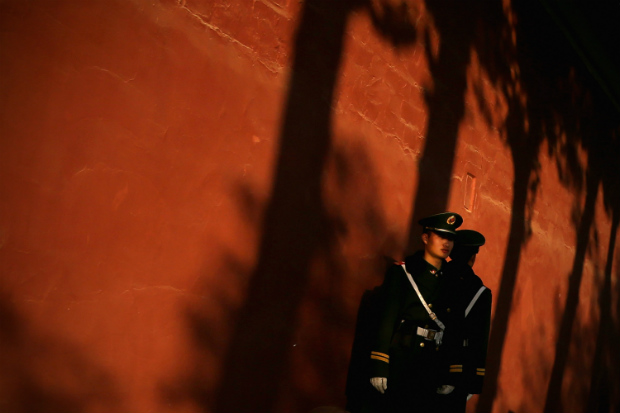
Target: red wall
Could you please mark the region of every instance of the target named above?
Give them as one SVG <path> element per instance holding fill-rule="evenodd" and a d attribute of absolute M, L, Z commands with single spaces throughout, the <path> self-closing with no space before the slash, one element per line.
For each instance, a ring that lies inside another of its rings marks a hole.
<path fill-rule="evenodd" d="M 401 257 L 419 247 L 418 218 L 442 210 L 454 210 L 487 238 L 475 268 L 494 293 L 494 316 L 485 393 L 471 401 L 467 411 L 557 412 L 612 411 L 620 405 L 617 346 L 620 314 L 616 237 L 620 208 L 617 185 L 618 113 L 543 10 L 511 4 L 372 0 L 143 1 L 3 0 L 0 11 L 0 410 L 15 412 L 305 412 L 322 405 L 344 406 L 344 384 L 357 308 L 362 292 L 381 282 L 386 257 Z"/>

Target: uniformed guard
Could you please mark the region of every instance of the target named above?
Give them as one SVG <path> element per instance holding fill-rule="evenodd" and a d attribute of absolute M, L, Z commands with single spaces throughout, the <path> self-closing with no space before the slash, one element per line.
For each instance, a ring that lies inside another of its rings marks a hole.
<path fill-rule="evenodd" d="M 459 230 L 456 234 L 454 247 L 450 255 L 451 260 L 446 267 L 446 275 L 459 281 L 462 301 L 460 307 L 464 309 L 465 318 L 462 331 L 463 359 L 463 372 L 462 381 L 452 393 L 441 399 L 442 410 L 449 412 L 465 412 L 467 400 L 474 394 L 481 394 L 485 373 L 488 342 L 490 327 L 492 296 L 491 290 L 486 287 L 478 276 L 474 273 L 473 268 L 480 247 L 485 244 L 485 238 L 481 233 L 471 230 Z"/>
<path fill-rule="evenodd" d="M 419 223 L 423 228 L 422 240 L 425 248 L 389 268 L 381 288 L 384 297 L 375 344 L 369 356 L 371 360 L 371 384 L 381 395 L 384 410 L 390 413 L 409 412 L 437 412 L 437 386 L 455 383 L 462 372 L 462 364 L 458 359 L 458 352 L 461 348 L 459 327 L 462 323 L 462 313 L 458 311 L 455 296 L 456 287 L 443 273 L 447 258 L 452 251 L 456 230 L 463 222 L 461 216 L 451 211 L 423 218 Z"/>

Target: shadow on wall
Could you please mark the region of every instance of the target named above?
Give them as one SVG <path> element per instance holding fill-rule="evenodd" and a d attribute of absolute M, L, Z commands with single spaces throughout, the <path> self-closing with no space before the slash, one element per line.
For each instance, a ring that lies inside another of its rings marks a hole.
<path fill-rule="evenodd" d="M 459 128 L 465 112 L 465 93 L 467 86 L 467 70 L 470 63 L 471 50 L 480 21 L 481 15 L 479 8 L 488 6 L 489 2 L 479 2 L 471 3 L 454 0 L 440 2 L 426 1 L 427 12 L 432 15 L 435 30 L 440 43 L 436 48 L 430 43 L 431 35 L 426 36 L 427 41 L 425 50 L 433 81 L 432 88 L 425 90 L 425 99 L 428 110 L 428 118 L 427 133 L 424 150 L 420 160 L 418 190 L 412 212 L 413 218 L 410 224 L 409 233 L 408 253 L 413 252 L 420 235 L 418 222 L 420 218 L 445 210 L 447 206 Z"/>
<path fill-rule="evenodd" d="M 281 389 L 291 378 L 290 357 L 294 342 L 293 336 L 297 323 L 299 305 L 308 286 L 311 262 L 321 248 L 333 244 L 334 230 L 322 201 L 321 179 L 331 144 L 331 106 L 342 53 L 344 31 L 348 15 L 357 4 L 350 1 L 331 3 L 330 8 L 325 1 L 310 1 L 305 3 L 295 41 L 294 59 L 280 140 L 280 146 L 272 195 L 266 210 L 260 244 L 258 263 L 250 278 L 246 298 L 236 317 L 236 321 L 224 359 L 222 372 L 214 398 L 208 401 L 206 408 L 219 413 L 229 413 L 257 411 L 269 412 L 275 408 Z"/>
<path fill-rule="evenodd" d="M 289 363 L 293 346 L 293 334 L 299 322 L 299 305 L 308 292 L 312 261 L 323 254 L 326 258 L 325 271 L 334 278 L 333 283 L 339 284 L 340 270 L 338 257 L 333 256 L 335 241 L 341 229 L 337 218 L 331 217 L 323 203 L 323 179 L 327 159 L 332 147 L 331 134 L 333 97 L 341 63 L 344 33 L 350 13 L 367 6 L 379 29 L 397 28 L 390 41 L 396 45 L 407 42 L 415 31 L 399 19 L 402 14 L 389 8 L 374 9 L 364 2 L 352 1 L 307 1 L 304 5 L 295 43 L 295 55 L 281 134 L 281 144 L 273 194 L 266 214 L 258 264 L 251 277 L 249 294 L 238 316 L 238 321 L 224 365 L 224 375 L 216 396 L 214 410 L 218 412 L 272 411 L 280 395 L 276 389 L 301 392 L 288 386 L 296 375 Z M 329 358 L 318 360 L 318 354 L 330 354 L 326 350 L 332 330 L 340 328 L 345 315 L 337 296 L 343 291 L 330 291 L 319 311 L 325 313 L 330 321 L 313 339 L 319 343 L 317 336 L 326 335 L 314 354 L 309 357 L 320 365 L 319 377 L 327 378 L 330 374 Z M 297 394 L 299 412 L 317 405 L 315 395 Z M 332 395 L 343 393 L 341 386 L 332 386 Z M 261 372 L 252 377 L 247 376 L 248 371 Z M 339 162 L 341 171 L 346 170 L 346 164 Z"/>
<path fill-rule="evenodd" d="M 557 353 L 547 397 L 547 411 L 562 411 L 559 393 L 567 360 L 567 342 L 571 341 L 583 264 L 594 219 L 594 206 L 602 183 L 608 213 L 614 217 L 612 235 L 617 230 L 618 208 L 615 179 L 606 180 L 603 172 L 616 158 L 617 124 L 609 121 L 614 115 L 605 111 L 609 104 L 597 93 L 581 63 L 537 3 L 520 4 L 512 10 L 504 9 L 500 2 L 483 2 L 469 9 L 457 1 L 427 3 L 427 11 L 433 15 L 440 43 L 436 57 L 426 45 L 435 88 L 426 95 L 429 112 L 428 138 L 420 169 L 414 215 L 418 217 L 446 207 L 458 129 L 465 112 L 464 92 L 467 85 L 466 76 L 472 50 L 476 52 L 484 71 L 508 104 L 508 116 L 499 126 L 494 118 L 493 105 L 484 98 L 482 84 L 475 85 L 479 106 L 486 115 L 488 124 L 499 129 L 513 157 L 514 173 L 512 214 L 500 289 L 494 294 L 497 305 L 492 328 L 486 386 L 478 410 L 490 412 L 498 390 L 496 386 L 523 246 L 532 233 L 529 224 L 539 182 L 539 157 L 543 141 L 556 161 L 563 184 L 575 192 L 575 221 L 577 249 L 561 322 Z M 354 325 L 337 299 L 341 296 L 340 263 L 334 244 L 343 231 L 341 220 L 325 207 L 322 194 L 322 181 L 328 157 L 334 149 L 331 138 L 333 92 L 339 73 L 344 32 L 350 13 L 363 9 L 371 13 L 376 30 L 396 47 L 415 41 L 415 27 L 389 2 L 307 0 L 304 4 L 294 46 L 295 55 L 285 110 L 273 193 L 265 217 L 257 267 L 252 271 L 246 299 L 236 318 L 218 382 L 213 394 L 203 383 L 200 367 L 187 378 L 189 393 L 175 396 L 195 402 L 206 411 L 226 413 L 275 411 L 283 388 L 294 392 L 300 412 L 321 404 L 317 396 L 289 387 L 295 372 L 289 363 L 301 303 L 310 288 L 310 267 L 316 257 L 325 257 L 324 273 L 331 277 L 332 289 L 318 292 L 317 300 L 324 303 L 318 312 L 330 318 L 314 338 L 324 359 L 316 361 L 316 376 L 327 386 L 335 389 L 329 397 L 344 390 L 343 383 L 333 383 L 329 355 L 329 341 L 334 331 Z M 618 336 L 604 334 L 604 327 L 612 323 L 609 297 L 602 295 L 600 341 L 595 358 L 595 377 L 580 377 L 582 387 L 592 384 L 592 402 L 603 406 L 617 390 L 604 387 L 606 375 L 615 374 L 604 367 Z M 204 352 L 213 351 L 205 319 L 190 313 L 189 321 Z M 361 156 L 342 155 L 343 171 L 365 158 Z M 382 221 L 378 212 L 368 209 L 368 225 L 380 226 Z M 576 152 L 579 145 L 588 153 L 588 165 L 581 164 Z M 602 291 L 608 286 L 612 261 L 609 255 Z M 410 242 L 420 232 L 412 223 Z M 579 202 L 584 193 L 586 200 L 582 207 Z M 318 343 L 323 333 L 328 341 Z M 594 113 L 591 125 L 585 120 Z"/>
<path fill-rule="evenodd" d="M 617 320 L 617 316 L 620 312 L 620 282 L 620 276 L 617 270 L 614 278 L 616 282 L 612 283 L 614 255 L 616 251 L 616 238 L 618 227 L 620 223 L 620 189 L 618 185 L 620 178 L 617 168 L 612 169 L 612 174 L 607 168 L 602 178 L 605 206 L 612 214 L 611 234 L 609 242 L 607 258 L 604 271 L 604 276 L 599 289 L 599 323 L 596 335 L 596 345 L 593 360 L 594 360 L 590 384 L 590 393 L 587 405 L 595 412 L 611 412 L 620 405 L 620 373 L 617 368 L 620 364 L 620 357 L 617 350 L 620 339 L 620 330 Z M 606 165 L 612 165 L 616 162 L 620 153 L 620 131 L 617 131 L 610 143 L 613 149 L 604 152 L 609 161 Z M 616 301 L 616 307 L 614 310 L 612 296 Z M 616 290 L 612 290 L 615 284 Z"/>
<path fill-rule="evenodd" d="M 335 242 L 343 230 L 339 218 L 328 211 L 323 200 L 323 177 L 329 155 L 334 154 L 340 161 L 339 173 L 346 179 L 347 165 L 332 144 L 332 108 L 341 60 L 345 29 L 351 13 L 363 9 L 369 12 L 378 31 L 396 46 L 409 43 L 416 37 L 414 27 L 403 16 L 402 9 L 393 9 L 388 2 L 309 0 L 303 4 L 294 45 L 294 57 L 280 138 L 280 145 L 272 196 L 267 206 L 260 245 L 258 263 L 252 272 L 247 289 L 247 297 L 237 313 L 215 392 L 210 393 L 201 379 L 205 372 L 195 371 L 184 387 L 191 393 L 171 395 L 178 399 L 188 398 L 206 411 L 225 413 L 274 411 L 283 391 L 291 390 L 301 412 L 317 405 L 316 395 L 289 388 L 296 375 L 290 364 L 294 340 L 294 332 L 298 328 L 300 303 L 308 297 L 311 266 L 317 258 L 324 260 L 324 272 L 332 278 L 327 291 L 320 291 L 315 299 L 321 303 L 317 316 L 326 316 L 326 322 L 311 338 L 318 346 L 310 357 L 318 368 L 317 375 L 324 379 L 332 395 L 341 399 L 345 388 L 327 379 L 333 367 L 330 363 L 330 338 L 346 324 L 353 324 L 341 305 L 340 259 L 334 252 Z M 189 315 L 192 331 L 201 332 L 210 330 L 203 317 Z M 381 219 L 373 210 L 367 210 L 368 226 L 381 226 Z M 358 162 L 363 162 L 364 153 L 354 154 Z M 206 340 L 195 344 L 204 346 L 213 340 Z M 326 357 L 317 361 L 320 354 Z M 204 352 L 214 351 L 207 347 Z"/>
<path fill-rule="evenodd" d="M 619 402 L 617 389 L 612 389 L 612 383 L 618 383 L 618 372 L 613 370 L 613 366 L 618 366 L 620 362 L 616 345 L 620 342 L 619 330 L 613 319 L 612 296 L 618 297 L 620 290 L 619 286 L 613 295 L 612 271 L 616 240 L 616 233 L 620 219 L 620 215 L 615 211 L 611 228 L 611 235 L 608 248 L 607 261 L 604 271 L 604 277 L 600 287 L 599 308 L 599 325 L 591 329 L 595 331 L 577 332 L 581 337 L 596 337 L 596 347 L 592 357 L 593 365 L 589 388 L 590 392 L 587 404 L 592 411 L 599 412 L 613 412 L 613 405 L 617 406 Z"/>
<path fill-rule="evenodd" d="M 2 295 L 0 299 L 0 411 L 16 413 L 79 413 L 93 410 L 122 412 L 120 393 L 111 379 L 102 368 L 89 361 L 78 348 L 56 337 L 43 336 L 39 333 L 34 333 L 28 328 L 28 324 L 10 304 L 10 299 Z"/>
<path fill-rule="evenodd" d="M 619 154 L 616 142 L 618 128 L 617 113 L 590 75 L 565 38 L 539 3 L 520 3 L 512 11 L 517 24 L 513 34 L 505 17 L 501 19 L 497 10 L 484 21 L 491 22 L 503 22 L 498 26 L 489 25 L 476 50 L 491 79 L 501 90 L 508 103 L 508 117 L 503 128 L 504 138 L 511 151 L 515 172 L 511 225 L 500 288 L 495 297 L 497 304 L 492 330 L 486 385 L 478 411 L 490 411 L 497 391 L 497 381 L 519 265 L 521 248 L 532 233 L 529 225 L 539 180 L 538 156 L 542 143 L 546 141 L 550 156 L 555 158 L 562 184 L 574 191 L 574 225 L 576 233 L 576 251 L 569 281 L 569 291 L 563 307 L 552 375 L 548 388 L 545 411 L 564 411 L 560 395 L 577 308 L 584 262 L 589 242 L 589 236 L 594 220 L 594 209 L 601 184 L 605 195 L 615 200 L 617 189 L 616 181 L 602 182 L 603 172 L 612 165 Z M 617 202 L 606 201 L 607 212 L 615 220 L 620 206 Z M 577 151 L 580 147 L 588 153 L 587 165 L 581 164 Z M 478 93 L 478 104 L 484 109 L 485 103 L 482 93 Z M 582 381 L 577 387 L 587 388 L 587 379 L 578 375 Z M 500 40 L 489 48 L 491 38 Z M 618 227 L 612 226 L 612 240 Z M 585 205 L 579 205 L 585 192 Z M 498 63 L 497 55 L 507 59 Z M 499 37 L 492 33 L 503 33 Z"/>

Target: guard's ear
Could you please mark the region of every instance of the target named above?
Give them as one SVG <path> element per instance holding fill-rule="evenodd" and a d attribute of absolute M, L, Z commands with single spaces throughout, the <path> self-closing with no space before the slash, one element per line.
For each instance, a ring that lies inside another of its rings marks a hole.
<path fill-rule="evenodd" d="M 421 237 L 422 237 L 422 240 L 424 244 L 427 244 L 428 242 L 429 234 L 427 233 L 423 233 Z"/>
<path fill-rule="evenodd" d="M 476 258 L 477 254 L 473 254 L 469 261 L 468 260 L 468 265 L 471 267 L 473 267 L 476 260 Z"/>

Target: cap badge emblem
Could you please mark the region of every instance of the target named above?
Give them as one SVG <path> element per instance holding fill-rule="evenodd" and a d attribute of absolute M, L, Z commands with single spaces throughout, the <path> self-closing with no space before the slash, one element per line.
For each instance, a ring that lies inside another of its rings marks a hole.
<path fill-rule="evenodd" d="M 451 216 L 447 219 L 447 223 L 450 225 L 453 225 L 456 221 L 456 217 L 453 215 Z"/>

